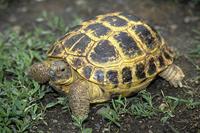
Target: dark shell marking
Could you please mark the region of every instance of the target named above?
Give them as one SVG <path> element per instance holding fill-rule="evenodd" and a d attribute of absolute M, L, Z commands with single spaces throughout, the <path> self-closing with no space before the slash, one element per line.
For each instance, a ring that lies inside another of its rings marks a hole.
<path fill-rule="evenodd" d="M 155 62 L 153 58 L 151 58 L 148 63 L 149 66 L 148 69 L 147 73 L 150 75 L 154 74 L 156 71 L 156 67 Z"/>
<path fill-rule="evenodd" d="M 165 51 L 163 52 L 166 59 L 171 60 L 172 60 L 172 57 Z"/>
<path fill-rule="evenodd" d="M 83 25 L 78 25 L 70 28 L 69 29 L 67 32 L 68 33 L 72 32 L 70 31 L 76 32 L 83 27 L 81 26 Z M 58 41 L 62 41 L 63 40 L 68 36 L 71 34 L 66 34 L 62 36 L 58 39 Z"/>
<path fill-rule="evenodd" d="M 105 63 L 106 62 L 116 60 L 118 57 L 118 55 L 116 51 L 114 46 L 110 44 L 112 43 L 111 42 L 107 40 L 103 40 L 101 41 L 94 47 L 94 51 L 92 52 L 90 56 L 92 59 L 93 60 L 97 62 Z"/>
<path fill-rule="evenodd" d="M 83 73 L 86 78 L 89 79 L 91 75 L 92 69 L 90 66 L 86 66 L 83 70 Z"/>
<path fill-rule="evenodd" d="M 119 15 L 123 16 L 128 19 L 136 22 L 139 21 L 141 21 L 139 20 L 141 19 L 136 16 L 125 13 L 120 13 Z"/>
<path fill-rule="evenodd" d="M 160 68 L 166 65 L 165 64 L 163 57 L 162 56 L 162 55 L 160 55 L 158 56 L 159 66 Z"/>
<path fill-rule="evenodd" d="M 156 35 L 156 39 L 157 39 L 160 44 L 161 42 L 161 36 L 160 35 L 154 27 L 150 25 L 148 25 L 155 34 Z"/>
<path fill-rule="evenodd" d="M 83 22 L 94 21 L 97 19 L 97 16 L 91 16 L 87 17 L 84 19 L 83 18 Z"/>
<path fill-rule="evenodd" d="M 82 34 L 77 34 L 64 41 L 64 44 L 65 48 L 70 49 L 77 41 L 81 41 L 80 40 L 84 35 L 85 37 L 85 35 L 81 33 Z"/>
<path fill-rule="evenodd" d="M 56 56 L 62 53 L 63 51 L 62 45 L 55 45 L 48 51 L 48 55 L 49 54 L 52 56 Z"/>
<path fill-rule="evenodd" d="M 72 60 L 73 64 L 72 64 L 74 68 L 75 66 L 75 69 L 77 69 L 81 68 L 83 63 L 81 59 L 79 58 L 75 58 Z"/>
<path fill-rule="evenodd" d="M 123 26 L 127 25 L 127 22 L 123 19 L 116 16 L 108 16 L 102 19 L 102 20 L 107 22 L 111 25 L 117 27 Z"/>
<path fill-rule="evenodd" d="M 93 78 L 99 82 L 103 82 L 104 80 L 104 72 L 101 70 L 96 70 Z"/>
<path fill-rule="evenodd" d="M 91 41 L 91 39 L 86 35 L 82 36 L 82 38 L 73 46 L 72 50 L 73 52 L 76 51 L 80 54 L 84 53 L 88 45 Z"/>
<path fill-rule="evenodd" d="M 113 84 L 115 84 L 115 85 L 119 83 L 118 78 L 118 72 L 113 70 L 111 70 L 107 72 L 106 76 L 109 81 Z"/>
<path fill-rule="evenodd" d="M 122 75 L 123 83 L 130 83 L 132 80 L 132 72 L 130 68 L 131 67 L 124 67 L 122 70 Z"/>
<path fill-rule="evenodd" d="M 152 35 L 151 33 L 145 26 L 141 25 L 137 25 L 133 27 L 133 29 L 142 41 L 142 42 L 146 44 L 146 46 L 150 49 L 154 49 L 156 46 L 155 39 Z"/>
<path fill-rule="evenodd" d="M 52 45 L 47 52 L 48 55 L 52 53 L 56 45 Z"/>
<path fill-rule="evenodd" d="M 127 34 L 129 33 L 124 32 L 120 32 L 119 34 L 114 36 L 114 37 L 117 41 L 122 49 L 124 54 L 130 56 L 128 57 L 132 57 L 136 55 L 140 55 L 142 52 L 137 45 L 135 40 L 131 37 Z"/>
<path fill-rule="evenodd" d="M 110 29 L 106 27 L 99 23 L 94 23 L 96 24 L 92 24 L 86 27 L 85 30 L 86 32 L 90 30 L 94 31 L 93 32 L 93 35 L 97 37 L 103 36 L 107 35 L 107 34 L 110 30 Z"/>
<path fill-rule="evenodd" d="M 140 63 L 136 65 L 136 72 L 135 73 L 138 78 L 138 79 L 142 79 L 146 77 L 145 71 L 144 73 L 145 68 L 144 64 Z"/>

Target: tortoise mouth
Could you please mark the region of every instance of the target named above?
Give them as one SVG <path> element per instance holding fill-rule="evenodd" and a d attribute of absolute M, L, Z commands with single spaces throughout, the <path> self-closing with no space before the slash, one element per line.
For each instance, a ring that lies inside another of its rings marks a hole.
<path fill-rule="evenodd" d="M 74 78 L 70 78 L 66 79 L 61 79 L 53 81 L 52 79 L 52 81 L 57 85 L 68 85 L 72 83 L 73 79 Z"/>

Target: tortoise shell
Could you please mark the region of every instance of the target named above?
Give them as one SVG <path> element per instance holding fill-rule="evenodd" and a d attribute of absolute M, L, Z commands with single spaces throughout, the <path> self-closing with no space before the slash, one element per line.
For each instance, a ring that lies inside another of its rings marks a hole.
<path fill-rule="evenodd" d="M 111 88 L 115 87 L 126 88 L 131 85 L 135 86 L 144 82 L 148 79 L 152 79 L 160 72 L 165 69 L 168 65 L 172 64 L 174 55 L 173 51 L 167 46 L 163 38 L 158 34 L 154 28 L 147 24 L 139 18 L 135 16 L 124 13 L 118 12 L 116 13 L 111 13 L 97 16 L 94 19 L 82 22 L 81 25 L 77 26 L 72 30 L 58 40 L 55 44 L 48 52 L 48 57 L 53 58 L 62 58 L 67 61 L 76 72 L 82 77 L 87 80 L 97 84 L 106 85 L 110 86 Z"/>

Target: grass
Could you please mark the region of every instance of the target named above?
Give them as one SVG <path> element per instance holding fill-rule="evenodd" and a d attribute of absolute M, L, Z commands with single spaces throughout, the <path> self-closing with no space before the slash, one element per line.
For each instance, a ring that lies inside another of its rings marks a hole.
<path fill-rule="evenodd" d="M 40 101 L 44 96 L 46 92 L 46 86 L 42 86 L 35 82 L 27 78 L 26 73 L 27 68 L 35 61 L 42 61 L 45 57 L 45 52 L 48 48 L 56 39 L 58 35 L 61 35 L 68 30 L 64 24 L 63 20 L 56 16 L 48 16 L 45 12 L 41 17 L 47 26 L 38 26 L 31 31 L 23 31 L 24 33 L 17 32 L 11 28 L 7 30 L 0 33 L 0 54 L 1 52 L 0 61 L 0 123 L 0 133 L 23 132 L 27 132 L 35 122 L 39 120 L 43 120 L 45 110 L 57 104 L 64 104 L 64 99 L 60 98 L 56 104 L 50 103 L 45 107 L 41 105 Z M 77 21 L 73 23 L 77 25 Z"/>
<path fill-rule="evenodd" d="M 132 115 L 137 118 L 140 117 L 146 117 L 150 118 L 152 116 L 156 114 L 156 110 L 153 105 L 153 99 L 150 93 L 145 90 L 144 90 L 140 92 L 139 92 L 137 97 L 134 97 L 132 103 L 131 108 L 130 106 L 131 114 Z"/>
<path fill-rule="evenodd" d="M 193 50 L 192 50 L 190 54 L 191 54 L 191 57 L 195 58 L 199 58 L 200 56 L 200 31 L 196 30 L 193 30 L 193 31 L 195 34 L 195 38 L 194 43 L 196 46 L 197 47 Z"/>
<path fill-rule="evenodd" d="M 113 124 L 117 126 L 119 128 L 121 127 L 120 120 L 120 115 L 113 109 L 108 105 L 105 107 L 103 107 L 97 111 L 97 114 L 101 115 L 104 119 L 108 120 L 108 123 L 106 124 L 108 128 L 107 129 L 108 132 L 111 132 L 111 127 L 112 129 L 111 125 Z"/>
<path fill-rule="evenodd" d="M 170 96 L 164 96 L 163 94 L 164 99 L 164 103 L 162 103 L 159 107 L 160 110 L 163 114 L 164 112 L 164 116 L 161 119 L 161 120 L 163 123 L 167 122 L 167 120 L 174 116 L 177 110 L 175 109 L 179 106 L 183 106 L 188 108 L 189 109 L 193 109 L 199 107 L 200 107 L 200 100 L 196 100 L 196 101 L 193 99 L 192 98 L 186 99 Z"/>
<path fill-rule="evenodd" d="M 163 92 L 161 90 L 161 93 L 163 97 L 163 102 L 159 105 L 153 105 L 153 98 L 151 94 L 145 90 L 139 92 L 138 95 L 128 100 L 125 98 L 121 98 L 121 96 L 120 95 L 118 99 L 111 101 L 110 106 L 102 107 L 98 112 L 102 117 L 108 120 L 108 125 L 113 124 L 114 124 L 119 127 L 121 126 L 120 123 L 120 119 L 122 114 L 127 114 L 132 115 L 135 119 L 140 118 L 149 118 L 149 119 L 154 116 L 158 116 L 159 118 L 159 114 L 162 116 L 160 120 L 162 123 L 166 123 L 170 118 L 174 117 L 174 116 L 178 110 L 177 109 L 177 108 L 183 106 L 188 108 L 186 109 L 194 109 L 200 107 L 200 100 L 195 100 L 192 98 L 185 99 L 171 96 L 165 96 Z"/>
<path fill-rule="evenodd" d="M 86 118 L 82 118 L 76 117 L 72 115 L 73 123 L 74 125 L 80 129 L 81 133 L 92 133 L 92 129 L 90 128 L 86 128 L 83 126 L 83 122 L 87 119 Z"/>
<path fill-rule="evenodd" d="M 25 35 L 20 35 L 10 30 L 11 31 L 6 31 L 0 35 L 0 50 L 1 54 L 0 61 L 1 62 L 0 67 L 0 100 L 1 104 L 0 105 L 0 132 L 10 132 L 14 131 L 19 132 L 24 132 L 29 128 L 33 121 L 37 120 L 42 119 L 43 114 L 43 110 L 37 102 L 39 100 L 45 95 L 44 86 L 42 87 L 35 82 L 29 80 L 26 76 L 25 71 L 27 67 L 31 65 L 33 59 L 41 60 L 41 56 L 39 56 L 39 52 L 32 51 L 31 49 L 33 48 L 37 49 L 39 45 L 45 44 L 44 42 L 40 41 L 36 41 L 34 37 L 33 37 L 35 33 L 28 33 Z M 38 45 L 32 45 L 37 43 Z"/>

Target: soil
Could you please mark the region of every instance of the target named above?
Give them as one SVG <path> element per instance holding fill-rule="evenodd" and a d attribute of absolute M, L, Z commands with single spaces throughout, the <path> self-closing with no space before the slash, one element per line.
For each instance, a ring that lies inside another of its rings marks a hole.
<path fill-rule="evenodd" d="M 37 25 L 36 18 L 41 15 L 42 11 L 52 12 L 57 15 L 62 17 L 65 21 L 66 24 L 70 24 L 75 17 L 78 16 L 84 19 L 100 14 L 116 11 L 122 11 L 139 16 L 150 22 L 162 34 L 169 44 L 171 46 L 177 51 L 178 55 L 176 62 L 183 70 L 185 72 L 186 76 L 184 83 L 187 87 L 176 89 L 170 86 L 167 82 L 160 78 L 156 79 L 147 89 L 153 96 L 158 96 L 154 100 L 154 104 L 160 104 L 162 101 L 162 97 L 161 90 L 167 95 L 183 98 L 187 98 L 189 97 L 187 92 L 192 92 L 191 96 L 194 98 L 199 99 L 200 95 L 200 83 L 196 80 L 197 75 L 195 63 L 200 66 L 200 59 L 192 60 L 188 57 L 188 53 L 195 48 L 194 39 L 194 30 L 200 29 L 200 7 L 195 7 L 192 3 L 184 4 L 179 4 L 171 1 L 153 0 L 144 1 L 138 0 L 70 0 L 33 0 L 31 1 L 15 2 L 7 9 L 0 12 L 0 30 L 4 30 L 9 26 L 19 26 L 22 28 L 28 28 L 28 29 Z M 148 133 L 166 133 L 177 132 L 200 133 L 200 108 L 190 109 L 181 106 L 176 112 L 174 117 L 169 119 L 164 125 L 160 120 L 164 114 L 159 114 L 150 118 L 135 118 L 129 115 L 122 115 L 120 119 L 121 127 L 119 128 L 112 124 L 109 131 L 108 121 L 105 120 L 100 116 L 95 113 L 105 104 L 92 106 L 88 119 L 83 126 L 92 128 L 94 133 L 101 132 L 139 133 L 141 132 Z M 69 112 L 63 112 L 61 105 L 48 109 L 45 114 L 44 120 L 46 123 L 41 122 L 36 125 L 29 131 L 33 133 L 40 131 L 54 133 L 75 133 L 80 131 L 73 125 Z M 45 104 L 53 101 L 60 95 L 55 92 L 49 92 L 41 102 Z"/>

